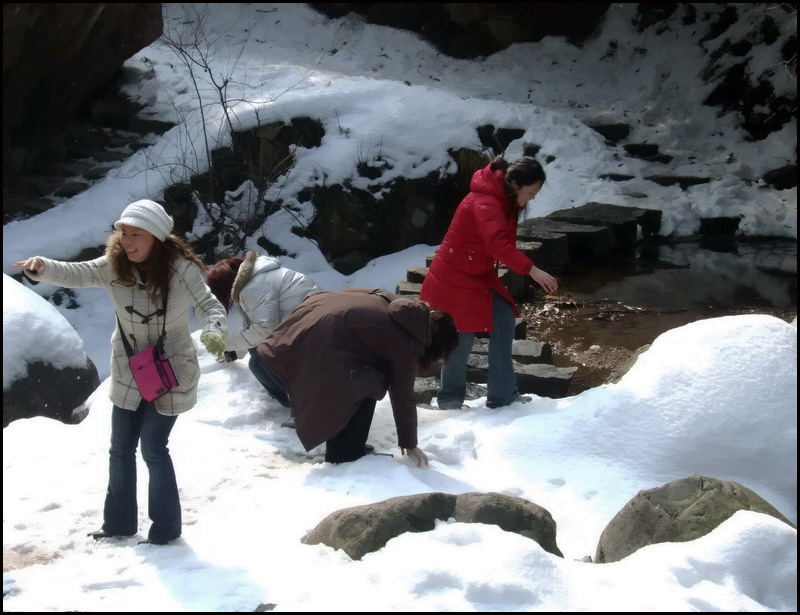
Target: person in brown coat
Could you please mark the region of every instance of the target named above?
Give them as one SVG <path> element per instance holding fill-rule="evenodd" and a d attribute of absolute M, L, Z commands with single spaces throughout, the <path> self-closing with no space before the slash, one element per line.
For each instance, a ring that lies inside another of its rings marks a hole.
<path fill-rule="evenodd" d="M 377 400 L 389 393 L 401 452 L 414 460 L 418 467 L 428 465 L 428 457 L 417 445 L 417 410 L 414 394 L 414 382 L 418 369 L 428 369 L 436 362 L 446 359 L 458 343 L 458 333 L 452 318 L 445 312 L 434 310 L 419 300 L 400 298 L 383 289 L 352 289 L 340 291 L 320 291 L 309 296 L 292 311 L 256 349 L 264 369 L 273 380 L 276 388 L 287 393 L 293 410 L 298 437 L 307 451 L 326 442 L 325 461 L 336 463 L 356 460 L 366 454 L 366 443 Z"/>

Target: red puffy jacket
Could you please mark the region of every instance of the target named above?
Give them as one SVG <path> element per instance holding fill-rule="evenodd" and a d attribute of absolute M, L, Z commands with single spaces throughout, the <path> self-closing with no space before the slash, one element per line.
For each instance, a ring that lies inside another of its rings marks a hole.
<path fill-rule="evenodd" d="M 519 274 L 528 274 L 533 266 L 532 261 L 516 247 L 517 205 L 510 202 L 503 189 L 504 171 L 492 171 L 490 165 L 474 174 L 470 183 L 470 192 L 460 203 L 423 283 L 420 298 L 433 308 L 447 311 L 453 318 L 460 332 L 488 332 L 492 330 L 492 309 L 491 290 L 498 292 L 510 305 L 517 317 L 519 312 L 511 295 L 498 277 L 496 266 L 497 261 Z"/>

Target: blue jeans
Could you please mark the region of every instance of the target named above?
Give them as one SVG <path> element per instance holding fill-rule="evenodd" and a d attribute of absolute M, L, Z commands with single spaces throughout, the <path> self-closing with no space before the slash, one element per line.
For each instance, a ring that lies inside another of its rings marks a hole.
<path fill-rule="evenodd" d="M 519 396 L 512 360 L 512 343 L 514 338 L 515 324 L 514 312 L 509 304 L 497 293 L 492 290 L 493 329 L 490 334 L 488 355 L 489 371 L 487 387 L 487 406 L 494 407 L 506 405 L 515 401 Z M 460 408 L 463 403 L 466 392 L 466 372 L 467 362 L 475 337 L 475 332 L 461 332 L 459 336 L 459 344 L 442 368 L 440 386 L 437 399 L 439 407 L 445 409 Z"/>
<path fill-rule="evenodd" d="M 152 522 L 148 536 L 149 540 L 168 541 L 180 536 L 182 527 L 180 502 L 174 469 L 167 445 L 169 436 L 178 416 L 165 416 L 158 413 L 153 402 L 142 401 L 135 411 L 127 410 L 113 405 L 109 470 L 109 481 L 105 501 L 103 531 L 113 535 L 135 535 L 138 530 L 136 452 L 138 443 L 141 439 L 142 456 L 149 471 L 148 514 Z"/>
<path fill-rule="evenodd" d="M 290 408 L 290 402 L 283 383 L 269 371 L 265 369 L 255 349 L 248 349 L 251 356 L 249 363 L 249 369 L 270 395 L 285 407 Z"/>

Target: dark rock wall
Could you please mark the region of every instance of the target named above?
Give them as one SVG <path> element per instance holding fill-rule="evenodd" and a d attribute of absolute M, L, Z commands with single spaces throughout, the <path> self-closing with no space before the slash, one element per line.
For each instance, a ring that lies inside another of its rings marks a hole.
<path fill-rule="evenodd" d="M 490 55 L 506 48 L 513 43 L 536 42 L 547 36 L 565 36 L 572 44 L 579 44 L 593 33 L 607 11 L 609 3 L 310 3 L 316 10 L 332 18 L 340 17 L 352 12 L 359 14 L 370 23 L 415 31 L 446 55 L 458 58 L 473 58 Z"/>
<path fill-rule="evenodd" d="M 18 174 L 34 166 L 49 142 L 58 136 L 71 119 L 82 112 L 94 93 L 106 86 L 125 61 L 138 51 L 155 41 L 163 33 L 161 3 L 3 3 L 3 157 L 4 185 Z"/>

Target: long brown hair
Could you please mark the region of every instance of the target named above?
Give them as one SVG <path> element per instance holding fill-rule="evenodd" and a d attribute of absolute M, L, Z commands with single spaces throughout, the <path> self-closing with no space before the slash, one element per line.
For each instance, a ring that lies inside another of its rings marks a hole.
<path fill-rule="evenodd" d="M 173 265 L 180 257 L 190 261 L 199 267 L 202 271 L 206 271 L 207 267 L 199 258 L 187 242 L 175 235 L 170 234 L 163 243 L 156 237 L 149 256 L 145 263 L 148 292 L 151 300 L 155 305 L 164 299 L 168 294 Z M 136 284 L 134 273 L 134 265 L 128 258 L 120 242 L 121 231 L 116 230 L 107 238 L 105 253 L 111 264 L 112 269 L 118 277 L 116 281 L 130 287 Z"/>
<path fill-rule="evenodd" d="M 418 359 L 418 364 L 422 369 L 426 369 L 431 366 L 434 362 L 447 359 L 457 346 L 459 341 L 458 331 L 451 315 L 441 310 L 436 309 L 431 311 L 430 319 L 431 323 L 431 342 L 425 349 L 424 355 Z"/>
<path fill-rule="evenodd" d="M 227 313 L 230 312 L 232 302 L 231 295 L 232 288 L 240 267 L 245 260 L 239 257 L 230 257 L 221 260 L 210 269 L 208 275 L 207 283 L 212 292 L 224 307 Z"/>

